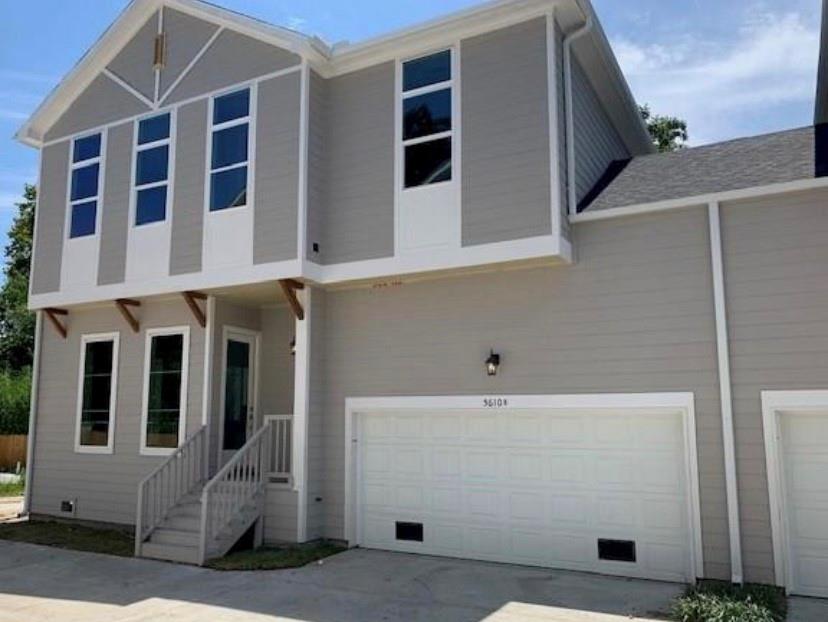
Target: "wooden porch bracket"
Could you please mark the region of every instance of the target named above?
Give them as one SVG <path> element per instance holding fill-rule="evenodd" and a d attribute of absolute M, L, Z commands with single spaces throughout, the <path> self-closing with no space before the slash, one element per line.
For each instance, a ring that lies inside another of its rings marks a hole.
<path fill-rule="evenodd" d="M 57 316 L 67 316 L 69 312 L 65 309 L 53 308 L 45 308 L 44 312 L 51 323 L 60 336 L 64 339 L 66 339 L 68 335 L 67 327 L 59 320 Z"/>
<path fill-rule="evenodd" d="M 207 299 L 207 295 L 201 292 L 193 291 L 186 291 L 181 294 L 201 327 L 206 328 L 206 315 L 197 302 L 198 299 L 202 301 Z"/>
<path fill-rule="evenodd" d="M 141 305 L 140 301 L 133 299 L 121 298 L 123 299 L 116 299 L 115 304 L 122 316 L 130 326 L 135 333 L 139 333 L 140 327 L 139 322 L 128 307 L 140 307 Z"/>
<path fill-rule="evenodd" d="M 278 282 L 296 318 L 300 321 L 304 319 L 304 311 L 296 295 L 295 291 L 304 289 L 304 284 L 293 279 L 283 279 Z"/>

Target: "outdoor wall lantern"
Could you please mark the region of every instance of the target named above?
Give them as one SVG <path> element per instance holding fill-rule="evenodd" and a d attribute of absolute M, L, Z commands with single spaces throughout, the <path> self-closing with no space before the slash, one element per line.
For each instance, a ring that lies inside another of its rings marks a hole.
<path fill-rule="evenodd" d="M 294 356 L 296 353 L 296 340 L 294 336 L 291 340 L 289 345 L 290 351 L 291 356 Z"/>
<path fill-rule="evenodd" d="M 500 363 L 500 354 L 496 353 L 491 349 L 489 357 L 485 360 L 486 369 L 488 376 L 493 376 L 497 375 L 498 370 Z"/>

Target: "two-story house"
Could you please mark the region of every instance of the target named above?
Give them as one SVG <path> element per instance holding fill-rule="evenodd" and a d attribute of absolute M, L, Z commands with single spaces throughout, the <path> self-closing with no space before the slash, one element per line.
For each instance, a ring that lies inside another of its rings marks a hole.
<path fill-rule="evenodd" d="M 223 554 L 247 531 L 259 542 L 341 539 L 350 545 L 680 581 L 705 577 L 778 583 L 798 593 L 828 595 L 828 251 L 828 180 L 817 178 L 814 127 L 657 155 L 589 0 L 501 0 L 359 43 L 330 44 L 195 0 L 134 0 L 20 130 L 18 139 L 40 150 L 41 164 L 30 300 L 38 318 L 26 504 L 30 514 L 136 526 L 136 554 L 195 563 Z"/>

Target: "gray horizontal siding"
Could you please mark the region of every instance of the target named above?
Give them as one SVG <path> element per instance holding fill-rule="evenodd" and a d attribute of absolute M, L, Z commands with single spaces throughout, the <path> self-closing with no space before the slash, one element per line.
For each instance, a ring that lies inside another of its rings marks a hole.
<path fill-rule="evenodd" d="M 160 93 L 164 94 L 181 74 L 218 28 L 219 26 L 164 6 L 163 13 L 163 27 L 166 38 L 166 53 L 164 66 L 160 73 Z"/>
<path fill-rule="evenodd" d="M 145 104 L 111 79 L 101 73 L 74 101 L 45 134 L 45 140 L 50 141 L 77 133 L 149 111 Z"/>
<path fill-rule="evenodd" d="M 315 179 L 326 179 L 319 218 L 322 228 L 319 236 L 320 250 L 316 260 L 326 264 L 392 256 L 394 250 L 394 64 L 390 62 L 333 78 L 327 83 L 328 105 L 331 117 L 326 129 L 324 158 L 314 155 Z M 322 94 L 317 89 L 316 98 Z"/>
<path fill-rule="evenodd" d="M 216 39 L 187 75 L 169 95 L 166 103 L 173 103 L 294 66 L 299 64 L 301 58 L 293 53 L 230 30 L 224 30 Z"/>
<path fill-rule="evenodd" d="M 572 61 L 572 78 L 576 171 L 576 186 L 577 198 L 579 203 L 602 176 L 611 162 L 628 158 L 629 153 L 597 96 L 583 68 L 573 54 Z"/>
<path fill-rule="evenodd" d="M 32 491 L 32 513 L 60 516 L 60 500 L 77 499 L 76 513 L 79 519 L 128 524 L 134 523 L 138 483 L 164 458 L 139 455 L 146 328 L 185 325 L 190 325 L 190 357 L 186 432 L 188 436 L 200 428 L 202 413 L 201 403 L 204 331 L 195 322 L 184 300 L 173 302 L 144 302 L 141 308 L 141 332 L 137 334 L 127 327 L 114 306 L 73 311 L 69 317 L 69 337 L 64 341 L 49 325 L 44 323 L 41 348 L 37 425 Z M 77 454 L 74 450 L 81 334 L 120 331 L 120 343 L 116 414 L 114 426 L 114 453 L 110 455 Z"/>
<path fill-rule="evenodd" d="M 574 229 L 580 260 L 573 266 L 470 276 L 406 284 L 381 290 L 363 289 L 325 292 L 322 321 L 312 317 L 313 339 L 322 339 L 321 369 L 311 369 L 311 443 L 310 482 L 321 481 L 324 510 L 323 536 L 343 538 L 344 476 L 344 403 L 348 396 L 484 394 L 519 394 L 693 391 L 695 398 L 700 467 L 702 527 L 706 576 L 720 578 L 729 577 L 723 462 L 708 235 L 705 210 L 697 209 L 618 221 L 582 224 Z M 495 378 L 486 377 L 482 363 L 492 346 L 504 356 L 501 371 Z"/>
<path fill-rule="evenodd" d="M 297 241 L 299 154 L 300 118 L 301 100 L 301 76 L 298 71 L 288 75 L 262 82 L 259 86 L 256 130 L 254 226 L 253 260 L 256 264 L 297 258 Z"/>
<path fill-rule="evenodd" d="M 103 285 L 123 282 L 125 277 L 127 243 L 132 165 L 132 148 L 134 125 L 132 121 L 112 128 L 108 131 L 101 222 L 101 232 L 98 265 L 98 284 Z"/>
<path fill-rule="evenodd" d="M 297 537 L 297 509 L 298 495 L 294 490 L 272 486 L 268 486 L 266 493 L 264 516 L 264 540 L 266 544 L 277 544 L 287 542 L 295 542 Z"/>
<path fill-rule="evenodd" d="M 825 243 L 828 232 L 828 191 L 822 190 L 724 205 L 722 209 L 722 229 L 727 298 L 737 466 L 739 487 L 745 580 L 769 583 L 773 581 L 773 560 L 760 394 L 764 390 L 828 389 L 828 247 Z"/>
<path fill-rule="evenodd" d="M 118 53 L 108 66 L 108 69 L 135 89 L 148 99 L 154 100 L 155 90 L 154 54 L 155 38 L 158 34 L 159 14 L 157 10 L 145 23 L 125 46 Z"/>
<path fill-rule="evenodd" d="M 180 107 L 177 114 L 177 123 L 175 171 L 171 232 L 170 275 L 199 272 L 202 264 L 202 244 L 205 204 L 204 191 L 205 187 L 207 100 L 200 100 Z"/>
<path fill-rule="evenodd" d="M 41 150 L 41 171 L 38 190 L 33 258 L 31 274 L 31 294 L 41 294 L 60 290 L 61 266 L 67 208 L 67 190 L 70 142 L 66 141 L 45 147 Z"/>
<path fill-rule="evenodd" d="M 462 245 L 468 246 L 547 234 L 551 233 L 550 192 L 550 161 L 546 34 L 546 20 L 541 18 L 461 41 L 462 81 Z"/>

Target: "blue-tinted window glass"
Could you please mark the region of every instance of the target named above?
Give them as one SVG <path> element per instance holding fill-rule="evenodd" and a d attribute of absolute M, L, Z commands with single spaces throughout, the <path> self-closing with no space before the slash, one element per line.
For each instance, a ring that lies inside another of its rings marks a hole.
<path fill-rule="evenodd" d="M 98 191 L 98 182 L 99 164 L 92 165 L 78 168 L 72 171 L 71 190 L 71 201 L 97 196 Z"/>
<path fill-rule="evenodd" d="M 404 99 L 403 105 L 404 109 L 403 130 L 403 138 L 406 140 L 430 135 L 451 129 L 451 89 L 446 89 Z"/>
<path fill-rule="evenodd" d="M 405 147 L 405 187 L 407 188 L 450 180 L 452 175 L 451 160 L 451 137 L 444 138 L 416 144 Z"/>
<path fill-rule="evenodd" d="M 428 56 L 403 63 L 403 90 L 406 91 L 445 81 L 451 79 L 451 52 L 447 50 Z"/>
<path fill-rule="evenodd" d="M 222 130 L 213 133 L 212 142 L 212 168 L 215 169 L 246 161 L 247 159 L 248 137 L 248 124 L 242 124 Z"/>
<path fill-rule="evenodd" d="M 78 139 L 74 142 L 73 153 L 73 164 L 100 156 L 101 142 L 101 134 L 96 134 L 84 138 Z"/>
<path fill-rule="evenodd" d="M 214 211 L 246 205 L 247 167 L 243 166 L 238 168 L 211 174 L 210 202 L 210 210 Z"/>
<path fill-rule="evenodd" d="M 164 146 L 148 149 L 138 152 L 137 157 L 136 180 L 136 185 L 140 185 L 167 180 L 168 158 L 169 147 L 165 145 Z"/>
<path fill-rule="evenodd" d="M 164 220 L 166 215 L 166 207 L 167 187 L 165 185 L 137 191 L 136 202 L 135 225 L 141 225 Z"/>
<path fill-rule="evenodd" d="M 138 144 L 144 144 L 168 138 L 170 134 L 170 114 L 164 114 L 158 116 L 140 121 L 138 131 Z"/>
<path fill-rule="evenodd" d="M 235 119 L 247 116 L 249 112 L 249 90 L 245 89 L 234 93 L 215 98 L 214 102 L 213 117 L 213 124 L 218 124 Z"/>
<path fill-rule="evenodd" d="M 70 226 L 70 237 L 75 238 L 94 234 L 96 226 L 96 209 L 97 205 L 96 201 L 86 202 L 72 205 L 71 221 Z"/>

